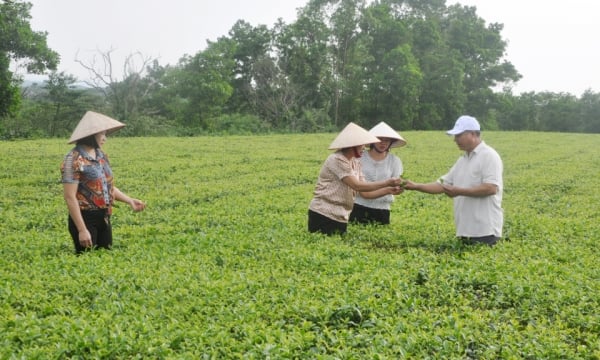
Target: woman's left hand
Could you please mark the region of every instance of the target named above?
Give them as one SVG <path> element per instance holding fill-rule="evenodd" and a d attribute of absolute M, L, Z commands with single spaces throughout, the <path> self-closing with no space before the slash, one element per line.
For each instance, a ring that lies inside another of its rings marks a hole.
<path fill-rule="evenodd" d="M 146 204 L 140 200 L 136 199 L 132 199 L 129 204 L 133 211 L 137 212 L 145 210 Z"/>
<path fill-rule="evenodd" d="M 398 195 L 404 192 L 404 187 L 400 186 L 396 186 L 398 187 L 392 187 L 391 190 L 391 194 L 394 195 Z"/>

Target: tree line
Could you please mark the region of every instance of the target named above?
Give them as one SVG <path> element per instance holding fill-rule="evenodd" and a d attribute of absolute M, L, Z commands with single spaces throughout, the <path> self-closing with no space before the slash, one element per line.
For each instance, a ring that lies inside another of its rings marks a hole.
<path fill-rule="evenodd" d="M 600 133 L 600 94 L 588 90 L 579 97 L 568 93 L 533 92 L 514 95 L 511 88 L 522 76 L 506 58 L 506 42 L 501 35 L 503 24 L 489 23 L 478 16 L 475 8 L 458 4 L 446 6 L 445 0 L 311 0 L 298 11 L 296 20 L 288 25 L 280 20 L 271 27 L 264 25 L 253 26 L 244 20 L 238 20 L 226 35 L 210 41 L 196 54 L 182 56 L 176 65 L 164 65 L 140 53 L 132 53 L 119 68 L 126 69 L 119 79 L 109 70 L 113 68 L 112 49 L 98 51 L 99 61 L 77 60 L 91 75 L 86 87 L 74 87 L 78 80 L 72 75 L 54 71 L 60 57 L 45 44 L 45 33 L 34 33 L 28 26 L 30 3 L 5 0 L 0 5 L 0 78 L 0 137 L 66 136 L 88 108 L 114 116 L 129 125 L 124 132 L 130 135 L 175 135 L 336 131 L 350 120 L 369 127 L 383 120 L 400 131 L 447 129 L 461 113 L 478 117 L 485 129 L 580 132 Z M 19 78 L 7 70 L 10 59 L 28 59 L 28 72 L 51 71 L 45 83 L 26 87 L 19 86 Z"/>

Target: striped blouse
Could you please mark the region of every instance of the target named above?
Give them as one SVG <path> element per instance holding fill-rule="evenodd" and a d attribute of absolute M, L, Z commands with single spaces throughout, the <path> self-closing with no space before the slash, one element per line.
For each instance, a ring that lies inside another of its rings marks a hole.
<path fill-rule="evenodd" d="M 342 181 L 343 177 L 354 176 L 364 182 L 364 177 L 362 173 L 360 161 L 356 158 L 348 160 L 340 150 L 328 156 L 320 171 L 313 198 L 310 204 L 309 209 L 338 222 L 347 223 L 353 207 L 356 192 Z"/>

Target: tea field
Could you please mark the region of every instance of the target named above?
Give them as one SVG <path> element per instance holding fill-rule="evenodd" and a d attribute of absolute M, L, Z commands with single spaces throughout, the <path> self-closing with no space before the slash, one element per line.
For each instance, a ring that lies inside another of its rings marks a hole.
<path fill-rule="evenodd" d="M 408 191 L 396 197 L 392 211 L 392 225 L 385 227 L 351 225 L 345 237 L 328 237 L 306 231 L 307 210 L 320 167 L 330 152 L 326 149 L 336 134 L 322 134 L 173 138 L 109 138 L 105 150 L 110 156 L 118 188 L 148 203 L 146 211 L 136 214 L 119 202 L 113 213 L 114 249 L 75 256 L 66 225 L 67 211 L 62 195 L 59 166 L 70 147 L 65 140 L 0 141 L 0 359 L 600 359 L 600 135 L 518 132 L 483 132 L 483 139 L 501 154 L 505 166 L 504 181 L 505 239 L 494 247 L 461 245 L 454 237 L 451 198 Z M 409 145 L 392 151 L 403 160 L 406 177 L 423 183 L 443 175 L 461 154 L 452 140 L 442 132 L 402 132 Z"/>

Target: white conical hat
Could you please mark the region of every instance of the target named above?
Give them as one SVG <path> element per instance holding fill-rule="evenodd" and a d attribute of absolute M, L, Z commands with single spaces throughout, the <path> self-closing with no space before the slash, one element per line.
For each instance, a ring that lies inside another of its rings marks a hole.
<path fill-rule="evenodd" d="M 398 147 L 405 146 L 407 143 L 405 139 L 398 133 L 387 124 L 385 122 L 381 122 L 369 130 L 371 134 L 381 139 L 381 137 L 394 139 L 397 140 L 392 143 L 391 147 Z"/>
<path fill-rule="evenodd" d="M 122 128 L 126 125 L 105 115 L 91 111 L 87 111 L 78 124 L 72 134 L 69 140 L 69 144 L 73 143 L 86 137 L 105 131 L 110 133 Z"/>
<path fill-rule="evenodd" d="M 352 122 L 350 122 L 338 135 L 334 140 L 329 147 L 330 150 L 339 149 L 380 142 L 380 140 L 376 137 L 369 133 L 368 131 Z"/>

